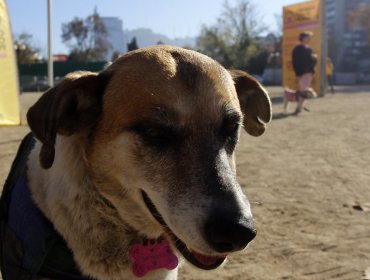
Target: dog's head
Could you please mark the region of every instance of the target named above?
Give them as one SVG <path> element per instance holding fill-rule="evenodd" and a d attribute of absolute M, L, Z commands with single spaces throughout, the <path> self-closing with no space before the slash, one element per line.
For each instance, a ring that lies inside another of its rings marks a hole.
<path fill-rule="evenodd" d="M 317 96 L 317 94 L 313 88 L 308 88 L 304 90 L 303 93 L 304 96 L 309 99 L 314 98 L 318 97 Z"/>
<path fill-rule="evenodd" d="M 29 125 L 43 145 L 40 155 L 41 166 L 49 169 L 53 163 L 56 134 L 67 135 L 78 134 L 85 157 L 86 168 L 98 191 L 118 209 L 127 207 L 128 199 L 135 202 L 136 207 L 128 217 L 124 217 L 135 229 L 151 238 L 158 234 L 165 234 L 185 257 L 196 266 L 205 269 L 212 269 L 221 264 L 228 253 L 242 250 L 256 235 L 249 204 L 236 179 L 234 152 L 242 127 L 253 136 L 260 136 L 271 118 L 270 102 L 267 93 L 255 79 L 241 71 L 228 71 L 212 59 L 196 52 L 168 46 L 159 46 L 131 52 L 122 57 L 101 73 L 80 72 L 69 75 L 58 85 L 47 92 L 28 112 Z"/>

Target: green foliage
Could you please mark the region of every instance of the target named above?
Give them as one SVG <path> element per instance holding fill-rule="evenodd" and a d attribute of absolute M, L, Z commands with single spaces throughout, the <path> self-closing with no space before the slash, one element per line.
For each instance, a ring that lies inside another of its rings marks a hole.
<path fill-rule="evenodd" d="M 239 0 L 234 8 L 226 1 L 224 2 L 223 11 L 218 19 L 216 24 L 212 26 L 203 26 L 200 35 L 197 40 L 197 50 L 213 58 L 218 61 L 227 68 L 243 69 L 256 74 L 261 74 L 266 63 L 267 59 L 267 51 L 263 48 L 262 43 L 257 36 L 266 29 L 261 23 L 260 18 L 253 5 L 249 0 Z"/>
<path fill-rule="evenodd" d="M 282 39 L 282 34 L 280 33 L 271 33 L 266 36 L 266 40 L 268 41 L 268 53 L 269 53 L 267 61 L 267 68 L 281 68 L 282 66 Z"/>
<path fill-rule="evenodd" d="M 83 19 L 76 17 L 71 21 L 62 25 L 62 41 L 68 46 L 70 50 L 69 60 L 74 61 L 99 61 L 104 60 L 104 56 L 111 47 L 111 46 L 107 39 L 107 31 L 105 26 L 98 13 L 96 11 L 85 19 Z"/>
<path fill-rule="evenodd" d="M 33 46 L 32 37 L 33 36 L 27 33 L 21 33 L 20 35 L 16 36 L 15 42 L 14 43 L 18 64 L 29 64 L 33 63 L 38 62 L 41 60 L 41 56 L 39 54 L 39 49 Z"/>

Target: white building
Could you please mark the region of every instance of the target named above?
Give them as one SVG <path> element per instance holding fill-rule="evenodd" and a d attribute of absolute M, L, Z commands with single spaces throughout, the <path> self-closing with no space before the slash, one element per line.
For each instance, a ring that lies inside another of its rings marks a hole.
<path fill-rule="evenodd" d="M 112 48 L 106 53 L 105 58 L 108 62 L 112 59 L 112 55 L 116 52 L 120 53 L 121 54 L 125 52 L 126 50 L 126 45 L 124 39 L 123 28 L 123 24 L 122 20 L 116 17 L 103 17 L 101 18 L 106 28 L 107 32 L 107 38 Z"/>
<path fill-rule="evenodd" d="M 329 45 L 329 54 L 334 62 L 334 66 L 338 72 L 344 72 L 365 73 L 370 74 L 370 44 L 369 37 L 370 31 L 368 26 L 364 26 L 354 20 L 365 16 L 363 11 L 368 11 L 370 8 L 370 0 L 325 0 L 327 25 Z"/>

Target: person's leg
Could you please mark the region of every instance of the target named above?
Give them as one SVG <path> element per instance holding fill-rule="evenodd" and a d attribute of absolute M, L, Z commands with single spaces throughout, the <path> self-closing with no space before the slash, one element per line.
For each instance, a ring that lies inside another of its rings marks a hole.
<path fill-rule="evenodd" d="M 299 91 L 297 95 L 298 96 L 296 113 L 297 113 L 301 112 L 304 106 L 305 102 L 305 98 L 306 97 L 302 96 L 304 91 L 311 86 L 312 78 L 312 74 L 310 73 L 306 73 L 298 78 L 298 85 Z"/>
<path fill-rule="evenodd" d="M 331 91 L 334 95 L 335 92 L 334 89 L 333 80 L 331 75 L 328 75 L 328 82 L 330 86 Z"/>
<path fill-rule="evenodd" d="M 289 98 L 287 90 L 284 90 L 284 98 L 283 96 L 284 106 L 283 104 L 284 113 L 287 113 L 288 110 Z"/>

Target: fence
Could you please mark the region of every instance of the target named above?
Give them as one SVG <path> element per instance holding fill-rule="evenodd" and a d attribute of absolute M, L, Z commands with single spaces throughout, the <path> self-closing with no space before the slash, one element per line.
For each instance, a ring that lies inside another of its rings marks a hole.
<path fill-rule="evenodd" d="M 19 65 L 19 71 L 20 87 L 21 91 L 43 91 L 48 88 L 47 75 L 47 63 L 22 64 Z M 54 62 L 54 80 L 56 84 L 66 75 L 71 72 L 80 70 L 87 71 L 98 72 L 103 69 L 107 62 L 103 61 L 104 62 Z"/>

